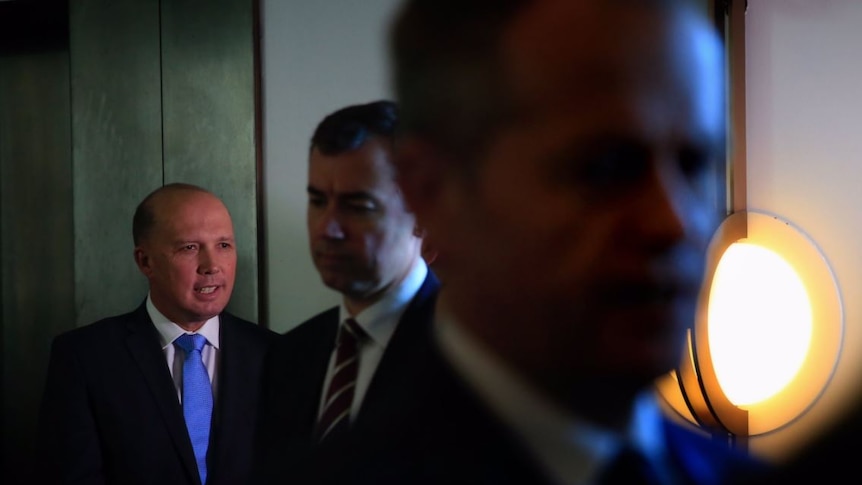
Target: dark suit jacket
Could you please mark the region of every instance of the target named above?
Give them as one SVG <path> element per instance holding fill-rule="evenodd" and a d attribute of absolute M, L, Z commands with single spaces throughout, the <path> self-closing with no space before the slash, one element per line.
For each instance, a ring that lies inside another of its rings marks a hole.
<path fill-rule="evenodd" d="M 34 483 L 198 485 L 200 481 L 177 393 L 161 348 L 158 334 L 143 304 L 133 312 L 105 319 L 58 336 L 53 342 L 46 384 L 40 414 L 38 438 L 42 468 L 36 472 L 45 478 Z M 263 358 L 276 333 L 226 313 L 220 314 L 220 345 L 218 385 L 208 457 L 208 485 L 248 484 L 251 471 L 253 437 Z"/>
<path fill-rule="evenodd" d="M 291 483 L 309 476 L 312 484 L 318 479 L 317 456 L 336 457 L 348 452 L 351 446 L 348 440 L 328 438 L 325 447 L 317 446 L 313 435 L 325 377 L 339 326 L 339 312 L 336 306 L 312 318 L 280 337 L 272 347 L 266 363 L 258 451 L 260 476 L 253 483 Z M 429 270 L 425 280 L 403 314 L 381 359 L 364 397 L 360 412 L 353 423 L 351 433 L 372 433 L 394 413 L 398 412 L 399 393 L 412 378 L 409 362 L 413 356 L 414 349 L 428 345 L 422 341 L 429 337 L 435 302 L 439 286 L 436 276 Z M 330 471 L 338 467 L 338 461 L 327 460 L 319 465 Z"/>
<path fill-rule="evenodd" d="M 436 484 L 457 485 L 552 485 L 551 481 L 516 435 L 494 415 L 444 359 L 436 345 L 429 339 L 432 344 L 416 351 L 412 363 L 415 379 L 399 393 L 400 400 L 387 420 L 372 433 L 351 435 L 354 441 L 342 467 L 333 471 L 320 466 L 316 475 L 306 477 L 305 484 L 356 485 Z M 742 477 L 764 473 L 766 464 L 665 419 L 664 426 L 667 447 L 679 475 L 683 477 L 686 485 L 714 485 L 735 483 Z"/>

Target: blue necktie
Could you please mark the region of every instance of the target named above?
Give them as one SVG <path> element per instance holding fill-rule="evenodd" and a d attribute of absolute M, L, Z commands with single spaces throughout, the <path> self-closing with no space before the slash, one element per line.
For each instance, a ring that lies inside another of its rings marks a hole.
<path fill-rule="evenodd" d="M 207 342 L 206 338 L 199 334 L 183 334 L 174 341 L 175 345 L 183 349 L 186 354 L 183 370 L 182 408 L 187 428 L 194 452 L 202 485 L 206 483 L 207 473 L 206 459 L 211 422 L 213 399 L 210 380 L 202 358 L 201 350 Z"/>

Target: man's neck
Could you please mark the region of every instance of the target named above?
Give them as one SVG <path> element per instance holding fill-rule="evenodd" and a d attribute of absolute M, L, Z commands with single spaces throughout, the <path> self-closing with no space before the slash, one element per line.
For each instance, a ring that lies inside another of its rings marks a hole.
<path fill-rule="evenodd" d="M 393 288 L 393 283 L 374 293 L 358 296 L 343 295 L 343 303 L 348 312 L 351 317 L 355 317 L 364 310 L 378 302 Z"/>
<path fill-rule="evenodd" d="M 634 409 L 639 393 L 644 389 L 624 380 L 606 377 L 584 379 L 566 378 L 564 382 L 553 383 L 538 378 L 534 381 L 555 401 L 575 415 L 608 429 L 624 433 L 630 428 Z"/>
<path fill-rule="evenodd" d="M 637 398 L 646 385 L 640 380 L 605 375 L 599 376 L 587 376 L 568 370 L 567 366 L 561 365 L 550 369 L 537 367 L 534 352 L 523 352 L 524 342 L 512 345 L 515 339 L 512 335 L 505 336 L 501 326 L 474 324 L 489 318 L 485 313 L 469 313 L 476 308 L 473 304 L 456 308 L 457 302 L 452 300 L 450 295 L 441 292 L 438 302 L 437 314 L 446 314 L 460 329 L 459 334 L 469 335 L 472 342 L 483 347 L 496 360 L 524 379 L 528 385 L 570 414 L 609 430 L 624 432 L 629 428 Z"/>
<path fill-rule="evenodd" d="M 402 286 L 408 278 L 420 269 L 418 265 L 422 264 L 424 268 L 424 263 L 417 259 L 401 274 L 387 284 L 368 293 L 346 294 L 342 294 L 343 298 L 343 305 L 351 317 L 355 317 L 363 311 L 384 299 L 393 292 L 400 291 Z M 416 284 L 420 284 L 417 280 Z M 422 274 L 428 274 L 423 272 Z"/>

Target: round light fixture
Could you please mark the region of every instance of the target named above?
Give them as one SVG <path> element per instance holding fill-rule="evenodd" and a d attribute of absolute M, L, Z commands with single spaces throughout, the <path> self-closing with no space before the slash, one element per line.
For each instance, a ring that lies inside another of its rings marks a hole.
<path fill-rule="evenodd" d="M 689 421 L 710 428 L 716 428 L 738 436 L 758 435 L 780 428 L 805 412 L 819 397 L 831 378 L 839 358 L 843 334 L 843 315 L 839 289 L 830 266 L 813 241 L 797 228 L 773 215 L 749 211 L 741 211 L 730 215 L 716 233 L 710 246 L 706 274 L 695 325 L 689 337 L 684 359 L 677 371 L 659 380 L 657 389 L 671 407 Z"/>

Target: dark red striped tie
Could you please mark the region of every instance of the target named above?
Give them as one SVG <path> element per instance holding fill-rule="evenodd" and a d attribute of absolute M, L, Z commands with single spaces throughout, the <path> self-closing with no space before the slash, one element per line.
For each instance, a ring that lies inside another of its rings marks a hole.
<path fill-rule="evenodd" d="M 350 411 L 353 399 L 358 369 L 358 351 L 359 341 L 364 337 L 364 332 L 355 320 L 349 318 L 341 325 L 337 342 L 335 368 L 329 386 L 327 390 L 322 413 L 318 421 L 315 433 L 319 441 L 347 430 L 350 422 Z"/>

